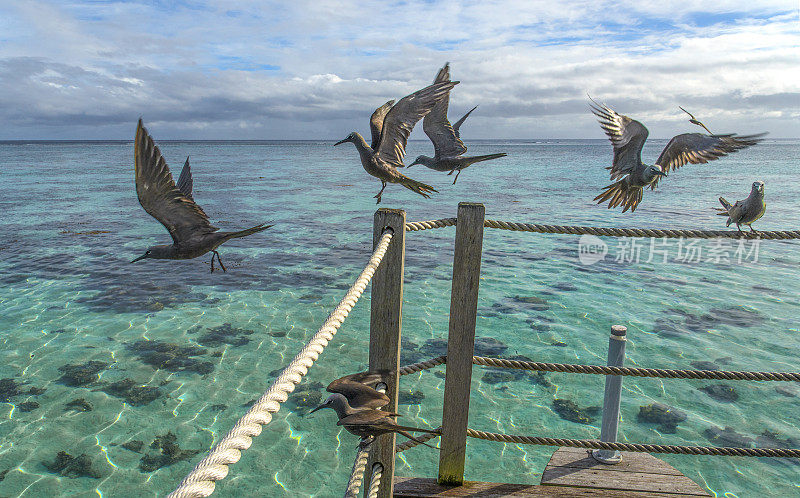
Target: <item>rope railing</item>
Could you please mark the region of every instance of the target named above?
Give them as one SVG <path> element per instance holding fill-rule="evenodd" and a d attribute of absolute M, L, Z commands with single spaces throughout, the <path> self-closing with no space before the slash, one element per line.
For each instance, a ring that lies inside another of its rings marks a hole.
<path fill-rule="evenodd" d="M 366 496 L 369 498 L 377 498 L 380 487 L 381 480 L 383 469 L 383 465 L 379 463 L 375 463 L 372 468 L 371 477 L 369 488 Z"/>
<path fill-rule="evenodd" d="M 569 364 L 533 362 L 473 356 L 473 364 L 498 368 L 519 369 L 523 370 L 604 375 L 633 376 L 640 377 L 684 379 L 729 380 L 770 381 L 800 381 L 800 372 L 763 372 L 741 371 L 697 370 L 666 369 Z M 399 371 L 400 375 L 408 375 L 446 363 L 446 356 L 440 356 L 433 359 L 401 367 Z"/>
<path fill-rule="evenodd" d="M 763 240 L 783 240 L 800 239 L 800 230 L 770 231 L 760 231 L 756 234 L 749 232 L 740 232 L 736 230 L 665 229 L 600 227 L 519 223 L 487 219 L 483 221 L 485 227 L 505 230 L 555 234 L 592 235 L 598 236 L 629 237 L 680 238 L 696 238 L 709 239 L 713 238 L 750 239 L 759 238 Z M 455 226 L 458 218 L 445 218 L 443 219 L 406 223 L 406 231 L 416 231 Z"/>
<path fill-rule="evenodd" d="M 365 469 L 369 455 L 369 450 L 372 445 L 372 441 L 367 444 L 360 445 L 352 468 L 350 477 L 344 494 L 344 498 L 357 498 L 364 478 Z"/>
<path fill-rule="evenodd" d="M 169 496 L 171 498 L 207 497 L 214 492 L 215 482 L 225 478 L 228 473 L 228 466 L 239 461 L 242 451 L 250 447 L 253 437 L 260 435 L 263 425 L 270 423 L 273 413 L 279 412 L 280 406 L 288 397 L 332 339 L 364 291 L 382 260 L 392 239 L 393 231 L 387 229 L 380 238 L 366 266 L 354 283 L 317 332 L 286 368 L 280 374 L 270 387 L 254 404 L 248 411 L 219 442 L 195 467 Z"/>
<path fill-rule="evenodd" d="M 569 447 L 636 452 L 723 456 L 762 457 L 777 457 L 800 458 L 800 449 L 762 448 L 712 447 L 650 444 L 607 442 L 592 440 L 556 438 L 529 436 L 508 435 L 467 429 L 467 435 L 473 438 L 506 443 Z"/>
<path fill-rule="evenodd" d="M 442 430 L 442 426 L 440 426 L 434 430 L 440 433 L 438 434 L 430 433 L 426 433 L 422 435 L 415 435 L 416 441 L 409 439 L 400 444 L 396 445 L 395 454 L 417 446 L 428 441 L 440 436 Z"/>

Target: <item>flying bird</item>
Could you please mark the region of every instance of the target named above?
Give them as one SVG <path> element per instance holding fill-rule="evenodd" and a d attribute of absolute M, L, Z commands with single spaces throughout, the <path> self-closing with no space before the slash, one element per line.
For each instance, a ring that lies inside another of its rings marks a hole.
<path fill-rule="evenodd" d="M 693 115 L 683 108 L 683 107 L 679 106 L 680 109 L 684 112 L 690 116 L 690 118 L 689 122 L 696 125 L 700 126 L 706 130 L 709 134 L 713 134 L 712 133 L 703 123 L 696 119 Z"/>
<path fill-rule="evenodd" d="M 261 224 L 245 230 L 234 232 L 217 232 L 218 228 L 212 225 L 203 209 L 193 200 L 192 192 L 193 184 L 188 157 L 176 184 L 160 151 L 139 119 L 134 146 L 136 189 L 139 201 L 145 211 L 166 227 L 173 239 L 172 244 L 150 246 L 145 253 L 131 262 L 135 262 L 144 259 L 191 259 L 212 251 L 211 272 L 214 272 L 214 262 L 215 256 L 224 272 L 226 270 L 216 249 L 222 244 L 230 239 L 244 237 L 265 230 L 273 225 Z"/>
<path fill-rule="evenodd" d="M 426 198 L 430 198 L 430 193 L 437 192 L 433 187 L 409 178 L 398 172 L 397 168 L 404 167 L 403 160 L 408 137 L 416 123 L 432 110 L 436 103 L 447 96 L 449 92 L 458 82 L 448 82 L 431 85 L 407 96 L 396 103 L 389 101 L 374 111 L 370 119 L 372 141 L 369 146 L 358 132 L 352 132 L 344 139 L 338 142 L 334 146 L 347 142 L 353 143 L 358 150 L 363 167 L 367 173 L 379 179 L 382 184 L 381 190 L 374 196 L 377 200 L 376 204 L 381 202 L 381 196 L 388 183 L 398 183 Z"/>
<path fill-rule="evenodd" d="M 604 104 L 599 104 L 592 99 L 591 111 L 599 118 L 600 124 L 612 143 L 614 154 L 612 166 L 608 167 L 613 183 L 605 187 L 601 193 L 593 199 L 599 204 L 608 201 L 608 209 L 623 205 L 623 213 L 629 209 L 634 212 L 642 199 L 644 188 L 648 187 L 654 191 L 662 177 L 688 163 L 695 164 L 706 163 L 760 142 L 764 134 L 740 136 L 734 134 L 712 135 L 689 133 L 678 135 L 672 138 L 659 156 L 654 165 L 645 165 L 641 159 L 641 152 L 649 133 L 646 127 L 639 122 L 616 112 Z"/>
<path fill-rule="evenodd" d="M 718 198 L 724 209 L 720 208 L 715 208 L 719 211 L 718 215 L 728 216 L 726 226 L 730 226 L 731 223 L 735 223 L 740 233 L 743 233 L 739 224 L 744 224 L 749 226 L 752 233 L 759 233 L 753 229 L 752 224 L 763 216 L 766 210 L 766 204 L 764 198 L 764 183 L 761 181 L 757 181 L 752 184 L 751 191 L 747 199 L 737 201 L 732 205 L 722 197 Z"/>
<path fill-rule="evenodd" d="M 436 103 L 430 113 L 426 115 L 423 121 L 423 129 L 434 145 L 434 158 L 423 155 L 418 156 L 409 166 L 420 164 L 437 171 L 449 171 L 448 176 L 457 170 L 453 184 L 455 184 L 462 170 L 475 163 L 499 158 L 508 155 L 503 153 L 466 157 L 462 156 L 467 152 L 467 148 L 460 138 L 459 128 L 467 118 L 478 106 L 474 107 L 452 126 L 447 117 L 449 102 L 449 94 Z M 449 63 L 446 63 L 439 71 L 434 80 L 434 84 L 450 82 Z"/>

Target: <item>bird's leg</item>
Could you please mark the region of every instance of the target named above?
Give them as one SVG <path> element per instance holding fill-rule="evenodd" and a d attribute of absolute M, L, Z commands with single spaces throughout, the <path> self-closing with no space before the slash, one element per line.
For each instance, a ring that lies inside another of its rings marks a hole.
<path fill-rule="evenodd" d="M 753 229 L 752 225 L 748 225 L 751 231 L 750 233 L 755 235 L 758 236 L 760 235 L 760 233 L 754 229 Z"/>
<path fill-rule="evenodd" d="M 223 270 L 225 272 L 227 271 L 222 262 L 219 254 L 216 250 L 211 252 L 215 255 L 220 266 Z M 212 256 L 212 262 L 213 260 L 213 254 Z"/>
<path fill-rule="evenodd" d="M 456 169 L 452 169 L 447 173 L 447 176 L 453 175 L 452 174 L 455 170 Z"/>
<path fill-rule="evenodd" d="M 381 201 L 381 197 L 383 192 L 387 185 L 387 183 L 386 182 L 382 180 L 382 187 L 380 191 L 373 197 L 377 199 L 376 205 L 377 203 L 378 205 Z"/>
<path fill-rule="evenodd" d="M 460 174 L 461 170 L 458 170 L 458 172 L 455 177 L 453 183 L 454 186 L 456 182 L 458 177 Z"/>
<path fill-rule="evenodd" d="M 211 273 L 213 273 L 214 269 L 214 262 L 216 251 L 214 251 L 212 252 L 211 265 Z"/>
<path fill-rule="evenodd" d="M 735 224 L 737 225 L 737 229 L 740 234 L 744 235 L 744 231 L 743 233 L 740 227 L 740 224 L 739 223 Z"/>

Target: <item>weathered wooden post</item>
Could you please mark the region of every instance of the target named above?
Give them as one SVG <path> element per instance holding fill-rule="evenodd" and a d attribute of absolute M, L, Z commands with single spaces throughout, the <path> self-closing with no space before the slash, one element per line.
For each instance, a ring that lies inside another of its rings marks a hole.
<path fill-rule="evenodd" d="M 438 483 L 446 485 L 462 485 L 464 478 L 466 439 L 475 333 L 485 211 L 484 205 L 476 203 L 460 203 L 458 209 L 455 242 L 446 371 Z"/>
<path fill-rule="evenodd" d="M 621 397 L 622 376 L 607 375 L 606 378 L 600 441 L 607 442 L 617 442 Z M 610 336 L 607 365 L 620 367 L 624 366 L 627 330 L 625 326 L 613 324 Z M 592 451 L 592 456 L 598 461 L 608 464 L 615 464 L 621 462 L 621 453 L 617 451 L 596 449 Z"/>
<path fill-rule="evenodd" d="M 393 236 L 386 253 L 372 280 L 369 359 L 369 370 L 388 370 L 395 373 L 389 380 L 385 394 L 392 400 L 384 409 L 396 414 L 398 403 L 398 375 L 400 351 L 403 292 L 405 233 L 406 213 L 401 210 L 381 208 L 374 215 L 373 248 L 376 246 L 385 229 L 389 228 L 393 230 Z M 380 463 L 383 468 L 378 498 L 391 498 L 393 493 L 394 464 L 395 454 L 395 434 L 386 434 L 377 438 L 372 447 L 369 460 L 365 470 L 364 482 L 369 483 L 371 479 L 371 470 L 375 463 Z M 365 496 L 369 490 L 365 485 Z"/>

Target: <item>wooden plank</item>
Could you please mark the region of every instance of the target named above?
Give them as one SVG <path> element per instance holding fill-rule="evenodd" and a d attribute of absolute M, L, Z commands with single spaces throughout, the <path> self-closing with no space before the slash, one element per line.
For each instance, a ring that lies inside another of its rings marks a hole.
<path fill-rule="evenodd" d="M 591 468 L 598 470 L 611 470 L 619 472 L 633 472 L 669 475 L 682 475 L 682 473 L 664 461 L 646 453 L 628 452 L 623 452 L 623 458 L 620 463 L 613 465 L 607 465 L 599 462 L 590 456 L 590 450 L 578 448 L 562 447 L 553 453 L 547 465 L 545 472 L 552 467 Z"/>
<path fill-rule="evenodd" d="M 549 486 L 558 486 L 581 487 L 606 490 L 645 491 L 654 494 L 686 495 L 695 496 L 709 496 L 697 484 L 683 475 L 679 476 L 629 472 L 602 471 L 594 469 L 579 469 L 564 467 L 557 467 L 542 475 L 542 485 Z"/>
<path fill-rule="evenodd" d="M 395 498 L 446 497 L 495 498 L 499 497 L 552 498 L 573 498 L 596 497 L 600 496 L 610 498 L 653 498 L 653 494 L 649 492 L 610 490 L 600 490 L 588 488 L 580 488 L 553 486 L 466 481 L 460 486 L 451 487 L 438 484 L 436 479 L 401 477 L 395 477 Z"/>
<path fill-rule="evenodd" d="M 608 465 L 597 462 L 584 450 L 573 448 L 560 448 L 553 455 L 542 476 L 541 483 L 546 486 L 561 486 L 647 492 L 653 494 L 665 494 L 699 496 L 709 496 L 700 486 L 663 461 L 649 454 L 624 452 L 621 463 L 614 465 Z"/>
<path fill-rule="evenodd" d="M 386 392 L 391 402 L 383 409 L 396 413 L 398 404 L 398 376 L 401 336 L 405 240 L 405 212 L 401 210 L 379 209 L 374 215 L 373 248 L 376 246 L 386 227 L 393 229 L 393 237 L 382 261 L 372 278 L 369 361 L 369 370 L 388 370 L 396 373 L 389 380 Z M 382 498 L 391 498 L 393 491 L 395 444 L 395 434 L 386 434 L 377 438 L 372 448 L 366 469 L 363 490 L 367 494 L 373 463 L 380 462 L 383 467 L 381 484 L 377 497 Z"/>
<path fill-rule="evenodd" d="M 460 203 L 458 209 L 454 255 L 445 386 L 442 421 L 442 433 L 440 445 L 439 474 L 438 479 L 440 484 L 457 485 L 463 483 L 472 367 L 482 249 L 483 228 L 485 209 L 481 203 Z"/>

